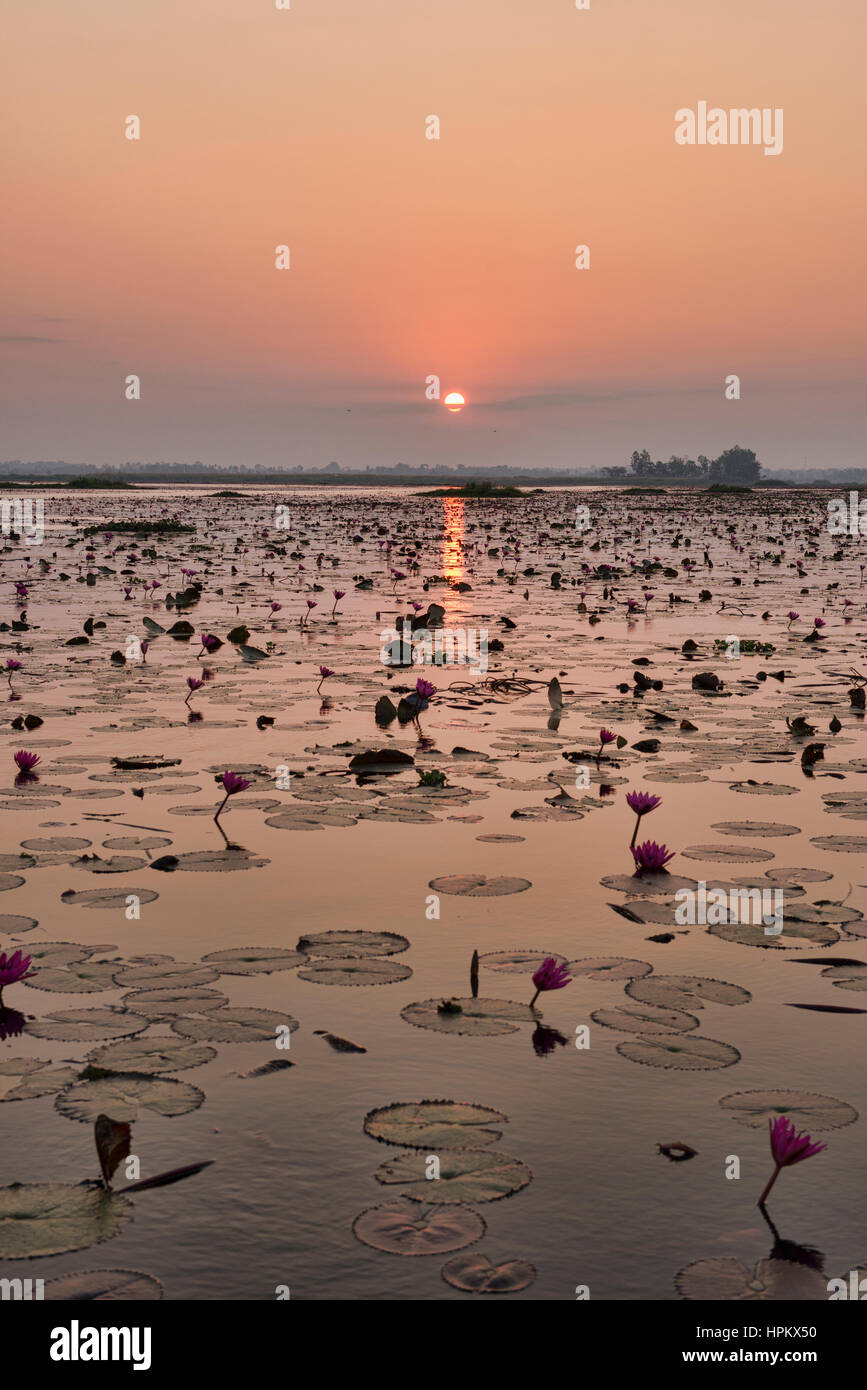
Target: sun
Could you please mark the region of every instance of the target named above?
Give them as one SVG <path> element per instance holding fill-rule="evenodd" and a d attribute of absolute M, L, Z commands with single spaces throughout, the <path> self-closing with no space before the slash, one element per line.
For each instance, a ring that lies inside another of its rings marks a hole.
<path fill-rule="evenodd" d="M 466 403 L 464 395 L 457 391 L 452 391 L 446 395 L 443 402 L 446 408 L 451 412 L 458 412 L 463 409 Z"/>

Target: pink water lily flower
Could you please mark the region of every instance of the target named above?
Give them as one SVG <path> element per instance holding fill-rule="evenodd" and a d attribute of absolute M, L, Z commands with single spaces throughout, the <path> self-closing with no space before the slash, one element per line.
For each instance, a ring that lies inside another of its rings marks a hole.
<path fill-rule="evenodd" d="M 813 1143 L 809 1134 L 796 1132 L 794 1123 L 784 1116 L 780 1116 L 773 1120 L 769 1120 L 770 1143 L 775 1169 L 760 1198 L 758 1205 L 763 1206 L 782 1168 L 796 1164 L 826 1149 L 826 1144 Z"/>
<path fill-rule="evenodd" d="M 675 851 L 669 851 L 665 845 L 651 841 L 647 841 L 639 845 L 630 845 L 630 850 L 636 865 L 635 875 L 640 875 L 643 871 L 654 872 L 665 872 L 665 865 L 674 857 Z"/>
<path fill-rule="evenodd" d="M 187 677 L 186 682 L 189 688 L 187 697 L 185 699 L 185 704 L 189 705 L 189 700 L 194 692 L 203 687 L 204 681 L 194 677 Z"/>
<path fill-rule="evenodd" d="M 597 761 L 600 757 L 605 746 L 616 741 L 616 735 L 608 729 L 603 728 L 599 730 L 600 747 L 597 754 Z"/>
<path fill-rule="evenodd" d="M 2 996 L 4 987 L 17 982 L 27 977 L 31 963 L 31 957 L 23 957 L 20 948 L 9 959 L 5 953 L 0 953 L 0 1006 L 2 1006 Z"/>
<path fill-rule="evenodd" d="M 537 990 L 531 1001 L 530 1008 L 534 1005 L 539 993 L 560 989 L 572 982 L 572 978 L 568 973 L 568 967 L 564 964 L 560 963 L 553 957 L 547 957 L 534 973 L 531 979 Z"/>
<path fill-rule="evenodd" d="M 632 791 L 626 794 L 627 805 L 636 813 L 636 822 L 630 844 L 630 848 L 634 846 L 641 819 L 645 815 L 657 808 L 661 803 L 662 798 L 642 791 Z"/>
<path fill-rule="evenodd" d="M 334 675 L 336 673 L 331 669 L 324 665 L 320 665 L 319 669 L 320 679 L 319 683 L 317 686 L 317 693 L 321 693 L 321 685 L 324 680 Z"/>
<path fill-rule="evenodd" d="M 22 669 L 22 663 L 14 658 L 7 658 L 6 667 L 7 682 L 11 691 L 13 689 L 12 684 L 13 675 L 18 671 Z"/>
<path fill-rule="evenodd" d="M 14 755 L 14 760 L 21 773 L 30 773 L 33 769 L 40 761 L 40 756 L 33 752 L 26 750 L 19 750 Z"/>
<path fill-rule="evenodd" d="M 336 616 L 337 606 L 339 602 L 345 595 L 345 591 L 334 588 L 332 592 L 334 599 L 334 603 L 331 612 L 332 617 Z"/>
<path fill-rule="evenodd" d="M 230 770 L 225 770 L 218 780 L 222 782 L 226 795 L 215 813 L 214 820 L 217 821 L 230 796 L 234 795 L 247 789 L 251 784 L 248 780 Z"/>
<path fill-rule="evenodd" d="M 437 688 L 430 682 L 423 678 L 418 678 L 416 685 L 416 692 L 420 700 L 426 701 L 432 698 L 437 692 Z"/>

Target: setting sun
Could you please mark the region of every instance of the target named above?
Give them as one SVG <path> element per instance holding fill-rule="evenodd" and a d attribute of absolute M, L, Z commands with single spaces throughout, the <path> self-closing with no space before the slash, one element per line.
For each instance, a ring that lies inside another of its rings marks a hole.
<path fill-rule="evenodd" d="M 448 392 L 444 399 L 444 404 L 446 408 L 453 412 L 459 412 L 466 404 L 464 395 L 458 391 Z"/>

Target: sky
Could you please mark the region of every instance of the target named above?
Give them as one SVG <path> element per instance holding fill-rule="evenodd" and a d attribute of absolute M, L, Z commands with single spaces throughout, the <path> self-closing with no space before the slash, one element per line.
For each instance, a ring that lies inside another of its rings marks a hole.
<path fill-rule="evenodd" d="M 599 0 L 579 11 L 572 0 L 289 0 L 132 0 L 3 0 L 0 6 L 4 287 L 0 302 L 0 457 L 112 466 L 131 460 L 279 467 L 469 464 L 581 469 L 628 463 L 631 451 L 713 457 L 735 442 L 753 448 L 771 469 L 863 465 L 865 337 L 865 7 L 862 0 Z M 677 144 L 675 112 L 708 107 L 783 110 L 783 151 L 775 157 L 758 145 Z M 430 376 L 468 399 L 458 414 L 425 395 Z M 576 246 L 589 246 L 589 269 L 576 269 Z M 739 377 L 740 399 L 726 399 L 726 377 Z M 139 117 L 140 139 L 125 138 L 127 117 Z M 140 400 L 125 398 L 129 376 L 140 378 Z M 289 246 L 289 269 L 276 268 L 276 247 Z"/>

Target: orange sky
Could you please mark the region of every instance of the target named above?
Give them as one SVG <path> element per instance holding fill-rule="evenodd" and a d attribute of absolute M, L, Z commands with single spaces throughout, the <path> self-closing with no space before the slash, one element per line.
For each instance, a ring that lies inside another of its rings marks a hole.
<path fill-rule="evenodd" d="M 769 467 L 863 464 L 865 5 L 859 0 L 592 0 L 588 12 L 565 0 L 296 0 L 283 12 L 269 0 L 21 0 L 4 19 L 4 266 L 7 272 L 0 329 L 5 457 L 103 463 L 152 458 L 252 464 L 531 463 L 559 467 L 626 462 L 631 449 L 712 455 L 734 441 L 754 446 Z M 709 105 L 784 108 L 784 152 L 776 159 L 753 147 L 678 147 L 674 139 L 676 109 Z M 430 373 L 471 401 L 460 416 L 424 399 Z M 126 374 L 141 375 L 142 400 L 124 401 Z M 741 375 L 741 401 L 723 399 L 726 374 Z M 574 269 L 575 244 L 591 245 L 591 270 Z M 290 245 L 292 270 L 273 268 L 277 243 Z M 123 138 L 127 115 L 140 116 L 142 139 Z M 425 140 L 425 116 L 440 117 L 441 139 Z"/>

